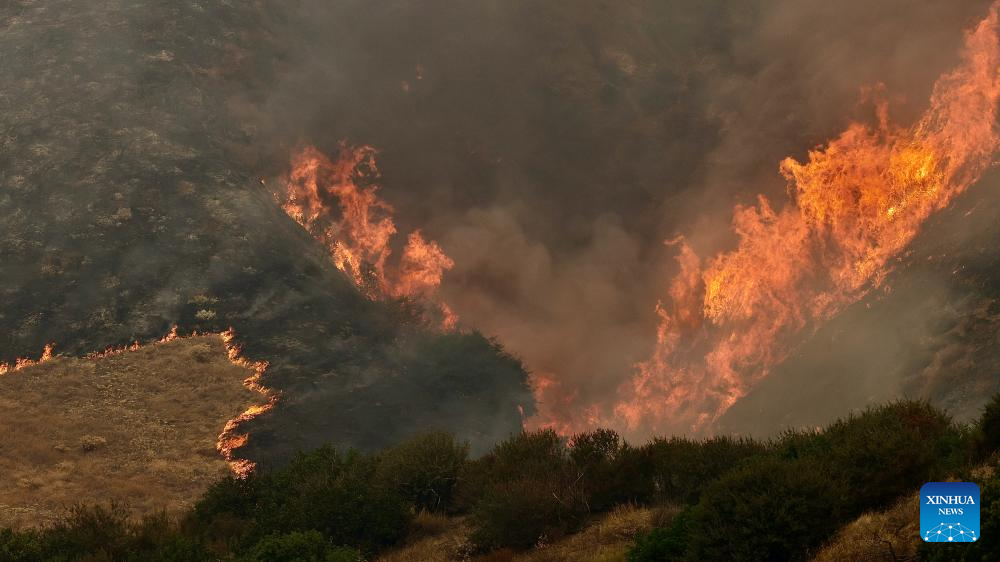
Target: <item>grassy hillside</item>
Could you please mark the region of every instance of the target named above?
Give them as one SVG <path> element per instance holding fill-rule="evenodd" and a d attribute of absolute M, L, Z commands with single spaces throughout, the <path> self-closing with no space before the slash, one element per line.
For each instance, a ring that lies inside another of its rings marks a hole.
<path fill-rule="evenodd" d="M 186 511 L 209 486 L 230 471 L 215 445 L 227 421 L 264 398 L 242 384 L 252 373 L 231 363 L 219 335 L 179 339 L 97 359 L 56 358 L 0 377 L 0 475 L 0 526 L 39 526 L 59 520 L 74 503 L 126 502 L 139 517 L 164 509 L 173 514 Z"/>

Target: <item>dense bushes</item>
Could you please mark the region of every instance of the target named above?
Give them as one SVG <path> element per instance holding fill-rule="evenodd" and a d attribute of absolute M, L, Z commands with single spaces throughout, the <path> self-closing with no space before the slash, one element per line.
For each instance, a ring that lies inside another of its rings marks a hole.
<path fill-rule="evenodd" d="M 694 504 L 707 485 L 743 460 L 764 454 L 769 450 L 767 445 L 753 440 L 721 437 L 700 441 L 679 438 L 659 440 L 637 447 L 626 444 L 615 431 L 601 429 L 575 436 L 567 442 L 550 430 L 520 434 L 501 443 L 488 455 L 471 463 L 463 478 L 462 500 L 472 514 L 473 541 L 482 548 L 528 548 L 542 539 L 552 539 L 578 528 L 589 514 L 608 510 L 623 503 L 661 503 Z"/>
<path fill-rule="evenodd" d="M 624 503 L 673 504 L 684 510 L 667 525 L 638 536 L 629 562 L 713 560 L 801 560 L 813 554 L 837 529 L 864 510 L 877 509 L 929 481 L 963 473 L 972 459 L 990 454 L 1000 441 L 1000 399 L 995 399 L 975 428 L 963 428 L 924 402 L 902 401 L 878 407 L 836 422 L 821 431 L 789 432 L 768 443 L 722 436 L 701 441 L 679 438 L 659 439 L 634 447 L 613 431 L 602 429 L 565 439 L 550 430 L 520 433 L 502 441 L 480 459 L 468 460 L 468 447 L 445 433 L 421 434 L 377 455 L 323 448 L 297 457 L 283 468 L 254 474 L 245 479 L 226 478 L 212 487 L 185 518 L 174 522 L 162 515 L 131 522 L 122 507 L 74 509 L 64 521 L 43 531 L 0 531 L 0 559 L 20 562 L 40 560 L 189 561 L 211 560 L 348 562 L 374 554 L 400 541 L 418 511 L 467 514 L 472 545 L 480 550 L 526 549 L 578 530 L 590 516 Z M 1000 534 L 1000 478 L 995 477 L 983 490 L 983 533 Z M 999 556 L 983 541 L 955 556 Z"/>
<path fill-rule="evenodd" d="M 19 533 L 4 531 L 0 536 L 0 561 L 75 560 L 113 561 L 196 562 L 203 560 L 352 562 L 360 559 L 361 551 L 373 553 L 397 542 L 405 534 L 414 506 L 406 501 L 407 488 L 396 486 L 396 472 L 409 466 L 404 461 L 381 468 L 378 458 L 353 451 L 342 453 L 328 447 L 298 456 L 284 468 L 250 475 L 247 479 L 226 478 L 212 486 L 186 517 L 176 522 L 163 515 L 132 522 L 123 506 L 74 508 L 63 521 L 44 531 Z"/>
<path fill-rule="evenodd" d="M 710 483 L 745 459 L 763 454 L 769 448 L 764 444 L 750 439 L 722 436 L 700 441 L 681 438 L 658 439 L 646 446 L 649 450 L 649 461 L 653 474 L 654 494 L 653 499 L 676 503 L 696 503 L 705 487 Z"/>
<path fill-rule="evenodd" d="M 528 548 L 545 538 L 555 538 L 576 530 L 584 520 L 589 511 L 584 494 L 579 484 L 579 478 L 563 441 L 551 429 L 539 432 L 518 434 L 500 443 L 492 452 L 470 464 L 463 484 L 464 498 L 471 511 L 473 543 L 484 549 L 507 547 L 522 549 Z"/>
<path fill-rule="evenodd" d="M 253 474 L 244 480 L 229 478 L 215 485 L 195 507 L 194 518 L 200 528 L 208 529 L 215 540 L 222 540 L 231 548 L 242 549 L 258 537 L 277 532 L 318 531 L 335 544 L 347 545 L 369 551 L 394 543 L 404 535 L 410 514 L 409 507 L 399 492 L 376 479 L 377 459 L 354 451 L 342 454 L 328 446 L 306 454 L 301 454 L 282 470 Z"/>
<path fill-rule="evenodd" d="M 968 431 L 952 423 L 949 417 L 924 402 L 900 401 L 871 409 L 836 422 L 820 432 L 789 432 L 768 445 L 710 440 L 700 444 L 679 440 L 652 443 L 669 459 L 652 462 L 671 469 L 657 480 L 665 496 L 695 503 L 683 525 L 654 531 L 638 541 L 630 556 L 632 561 L 725 559 L 732 560 L 806 560 L 839 527 L 865 510 L 880 508 L 925 483 L 959 471 L 968 460 Z M 701 488 L 700 494 L 683 492 Z M 702 462 L 705 475 L 696 469 Z"/>
<path fill-rule="evenodd" d="M 432 512 L 452 510 L 454 501 L 454 494 L 460 474 L 468 460 L 469 446 L 465 443 L 458 443 L 452 434 L 438 432 L 416 436 L 385 452 L 379 460 L 377 474 L 380 480 L 399 493 L 416 508 Z"/>
<path fill-rule="evenodd" d="M 818 463 L 806 460 L 788 461 L 772 457 L 762 457 L 746 464 L 720 478 L 706 489 L 700 502 L 693 510 L 688 541 L 688 555 L 693 560 L 799 560 L 808 558 L 808 554 L 836 530 L 845 517 L 841 499 L 845 491 L 837 480 L 824 472 Z"/>
<path fill-rule="evenodd" d="M 363 560 L 360 552 L 354 549 L 343 547 L 335 547 L 320 533 L 316 531 L 307 531 L 282 534 L 272 534 L 259 541 L 241 560 L 241 562 L 359 562 Z"/>
<path fill-rule="evenodd" d="M 1000 448 L 1000 393 L 993 396 L 992 400 L 987 404 L 974 430 L 974 440 L 975 454 L 980 458 L 984 458 Z"/>
<path fill-rule="evenodd" d="M 196 540 L 182 534 L 174 523 L 164 515 L 151 516 L 138 521 L 130 521 L 127 510 L 117 504 L 106 507 L 73 507 L 62 521 L 43 531 L 14 532 L 10 530 L 0 530 L 0 559 L 6 562 L 71 561 L 75 560 L 129 562 L 201 562 L 215 559 Z"/>
<path fill-rule="evenodd" d="M 864 510 L 884 507 L 895 499 L 928 481 L 935 480 L 960 467 L 966 460 L 967 446 L 963 440 L 963 431 L 952 423 L 950 417 L 925 402 L 901 401 L 870 409 L 861 414 L 839 420 L 814 438 L 822 443 L 811 452 L 805 452 L 801 456 L 817 459 L 828 473 L 843 481 L 849 490 L 848 509 L 854 515 Z"/>
<path fill-rule="evenodd" d="M 43 560 L 46 549 L 43 539 L 40 533 L 34 531 L 16 532 L 10 529 L 0 529 L 0 560 L 15 562 L 33 562 L 39 560 Z"/>

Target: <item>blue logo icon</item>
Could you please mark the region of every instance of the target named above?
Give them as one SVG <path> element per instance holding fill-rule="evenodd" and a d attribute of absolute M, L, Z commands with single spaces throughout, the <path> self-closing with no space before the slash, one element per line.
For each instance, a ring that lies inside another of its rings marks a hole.
<path fill-rule="evenodd" d="M 929 482 L 922 487 L 920 493 L 920 531 L 922 540 L 926 542 L 977 542 L 980 537 L 980 490 L 977 484 L 970 482 Z"/>

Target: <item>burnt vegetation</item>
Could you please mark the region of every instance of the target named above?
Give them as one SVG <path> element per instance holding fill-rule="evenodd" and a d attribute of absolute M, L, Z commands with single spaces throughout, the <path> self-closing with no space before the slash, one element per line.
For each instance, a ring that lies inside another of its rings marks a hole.
<path fill-rule="evenodd" d="M 132 520 L 123 506 L 77 506 L 61 521 L 41 530 L 0 531 L 0 559 L 21 562 L 44 560 L 280 560 L 341 561 L 370 560 L 408 541 L 417 520 L 430 514 L 468 522 L 464 556 L 512 559 L 517 553 L 573 535 L 596 517 L 625 505 L 670 506 L 669 516 L 653 522 L 653 529 L 638 534 L 626 557 L 631 562 L 674 560 L 808 560 L 844 526 L 862 513 L 888 508 L 926 482 L 948 478 L 973 479 L 983 486 L 983 530 L 1000 527 L 1000 476 L 991 470 L 973 470 L 996 463 L 994 419 L 999 396 L 975 424 L 959 424 L 925 402 L 901 401 L 875 407 L 814 431 L 795 431 L 766 442 L 724 436 L 705 440 L 656 439 L 639 446 L 627 443 L 611 430 L 601 429 L 566 440 L 548 430 L 513 435 L 479 458 L 470 458 L 468 445 L 445 433 L 422 434 L 378 454 L 324 447 L 298 456 L 284 467 L 258 471 L 245 479 L 227 478 L 215 484 L 190 511 L 178 518 L 159 515 Z M 977 559 L 995 555 L 995 544 L 985 541 L 949 553 L 927 548 L 927 559 Z"/>

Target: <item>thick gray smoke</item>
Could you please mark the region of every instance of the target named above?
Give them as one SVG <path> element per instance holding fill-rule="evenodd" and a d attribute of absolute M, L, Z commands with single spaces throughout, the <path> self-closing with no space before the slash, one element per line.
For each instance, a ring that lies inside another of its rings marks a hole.
<path fill-rule="evenodd" d="M 209 332 L 234 326 L 249 358 L 271 361 L 266 381 L 286 392 L 282 406 L 252 429 L 250 447 L 282 455 L 327 441 L 375 447 L 428 427 L 460 430 L 481 449 L 519 425 L 518 405 L 533 412 L 519 365 L 478 336 L 441 336 L 412 328 L 404 312 L 363 299 L 305 232 L 282 212 L 259 182 L 287 174 L 291 153 L 305 142 L 333 154 L 341 140 L 378 147 L 384 199 L 393 205 L 400 232 L 421 229 L 456 261 L 440 289 L 465 324 L 497 338 L 535 373 L 559 381 L 553 412 L 609 400 L 653 347 L 657 318 L 653 310 L 675 268 L 667 241 L 683 234 L 703 256 L 731 247 L 731 208 L 763 193 L 781 202 L 785 186 L 775 170 L 781 157 L 797 156 L 837 134 L 852 119 L 870 119 L 872 105 L 859 102 L 862 90 L 882 82 L 894 116 L 906 123 L 923 110 L 935 78 L 956 62 L 963 29 L 984 15 L 988 0 L 936 1 L 714 0 L 705 2 L 489 0 L 336 0 L 35 2 L 14 0 L 0 8 L 0 233 L 0 362 L 34 353 L 53 340 L 70 355 L 160 336 L 173 324 Z M 955 375 L 948 368 L 993 357 L 947 350 L 956 341 L 994 349 L 978 337 L 996 324 L 996 264 L 980 252 L 996 207 L 986 204 L 967 218 L 968 238 L 936 237 L 976 253 L 935 261 L 926 284 L 912 282 L 876 330 L 903 355 L 932 334 L 949 334 L 927 364 L 944 365 L 918 380 L 898 382 L 927 366 L 916 365 L 885 383 L 862 347 L 837 357 L 846 366 L 865 364 L 861 378 L 880 390 L 843 403 L 846 408 L 893 392 L 946 396 Z M 906 303 L 932 298 L 953 312 L 950 325 L 912 323 Z M 802 382 L 802 369 L 826 371 L 832 393 L 842 384 L 809 342 L 802 349 L 811 358 L 784 378 Z M 787 408 L 783 386 L 758 397 L 749 411 Z M 846 331 L 872 323 L 862 310 L 836 325 Z M 781 414 L 773 424 L 801 422 Z"/>
<path fill-rule="evenodd" d="M 380 147 L 384 197 L 396 206 L 401 230 L 421 228 L 457 262 L 445 279 L 442 292 L 466 324 L 496 335 L 537 374 L 558 380 L 567 404 L 548 404 L 557 410 L 606 401 L 652 348 L 656 321 L 654 308 L 675 265 L 663 241 L 683 234 L 704 256 L 729 247 L 734 242 L 729 226 L 733 204 L 751 202 L 761 192 L 780 205 L 785 191 L 776 164 L 785 156 L 805 157 L 805 151 L 838 134 L 851 119 L 872 120 L 872 99 L 886 97 L 894 119 L 907 124 L 925 108 L 934 80 L 957 61 L 964 30 L 984 15 L 988 1 L 795 2 L 473 2 L 325 2 L 302 0 L 296 12 L 274 26 L 276 41 L 288 48 L 276 90 L 266 93 L 262 113 L 278 159 L 270 163 L 278 173 L 287 147 L 304 140 L 332 150 L 339 139 Z M 904 348 L 919 340 L 921 332 L 902 339 Z"/>

